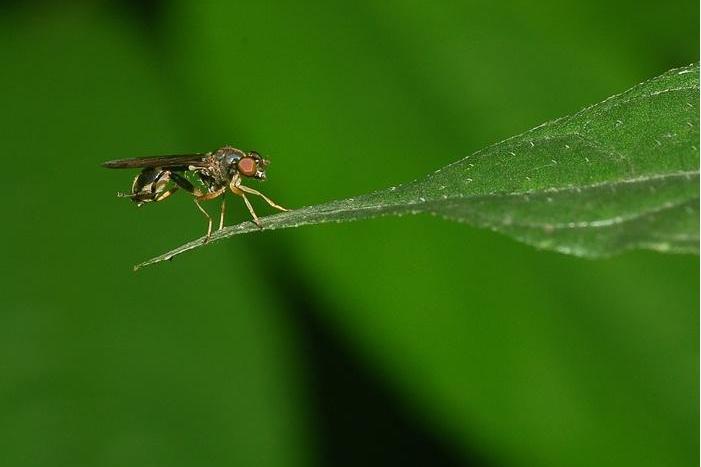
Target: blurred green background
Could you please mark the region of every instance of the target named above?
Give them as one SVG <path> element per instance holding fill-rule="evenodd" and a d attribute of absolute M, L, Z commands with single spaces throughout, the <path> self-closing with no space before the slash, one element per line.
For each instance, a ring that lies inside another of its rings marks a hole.
<path fill-rule="evenodd" d="M 600 262 L 537 251 L 496 234 L 424 216 L 310 227 L 234 238 L 133 274 L 132 265 L 203 234 L 206 223 L 186 195 L 139 209 L 114 194 L 129 188 L 133 173 L 100 169 L 99 162 L 120 157 L 211 150 L 226 144 L 261 152 L 273 160 L 263 191 L 287 207 L 298 207 L 362 193 L 410 180 L 490 144 L 603 99 L 672 68 L 698 60 L 699 4 L 691 1 L 373 1 L 4 2 L 0 5 L 1 132 L 4 190 L 0 299 L 0 466 L 398 465 L 555 466 L 698 466 L 699 258 L 636 252 Z M 248 218 L 242 205 L 229 203 L 228 224 Z"/>

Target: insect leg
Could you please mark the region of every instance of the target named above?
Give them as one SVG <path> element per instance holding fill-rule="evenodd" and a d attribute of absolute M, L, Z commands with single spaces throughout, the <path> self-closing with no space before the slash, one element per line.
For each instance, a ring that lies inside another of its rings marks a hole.
<path fill-rule="evenodd" d="M 132 194 L 136 194 L 139 190 L 139 182 L 141 175 L 142 174 L 137 174 L 139 175 L 136 175 L 133 181 L 131 190 L 132 192 Z"/>
<path fill-rule="evenodd" d="M 199 201 L 203 200 L 202 195 L 199 189 L 195 188 L 193 184 L 188 180 L 184 177 L 178 173 L 173 172 L 172 175 L 172 180 L 181 188 L 185 190 L 194 195 L 193 199 L 198 209 L 204 214 L 208 221 L 207 233 L 203 243 L 206 243 L 209 239 L 211 235 L 212 227 L 212 220 L 210 215 L 206 211 L 200 204 Z"/>
<path fill-rule="evenodd" d="M 289 210 L 277 204 L 269 198 L 260 192 L 256 190 L 246 186 L 238 184 L 240 185 L 236 186 L 242 191 L 262 197 L 270 206 L 275 208 L 281 211 L 287 211 Z"/>
<path fill-rule="evenodd" d="M 241 192 L 240 195 L 243 199 L 249 211 L 253 218 L 253 221 L 260 229 L 262 226 L 250 202 L 246 196 L 245 193 Z"/>
<path fill-rule="evenodd" d="M 118 193 L 118 197 L 126 197 L 131 199 L 139 206 L 145 203 L 164 200 L 175 191 L 174 188 L 166 189 L 171 181 L 171 171 L 162 169 L 149 167 L 144 169 L 140 174 L 136 176 L 132 184 L 132 189 L 130 194 Z"/>
<path fill-rule="evenodd" d="M 224 224 L 225 212 L 225 203 L 226 199 L 225 196 L 222 196 L 222 199 L 220 217 L 219 230 L 223 229 Z"/>
<path fill-rule="evenodd" d="M 215 199 L 224 193 L 227 187 L 222 187 L 214 191 L 210 191 L 206 193 L 202 193 L 200 189 L 194 186 L 191 182 L 181 175 L 175 172 L 171 174 L 171 175 L 174 182 L 180 187 L 192 194 L 201 201 Z M 212 187 L 208 185 L 210 190 Z"/>
<path fill-rule="evenodd" d="M 246 206 L 253 218 L 253 222 L 259 227 L 263 227 L 262 226 L 253 208 L 244 191 L 240 190 L 235 181 L 231 181 L 233 182 L 229 186 L 230 190 L 235 194 L 242 197 Z"/>
<path fill-rule="evenodd" d="M 195 197 L 193 199 L 198 209 L 205 215 L 208 220 L 208 227 L 206 236 L 203 242 L 204 243 L 206 243 L 209 239 L 211 235 L 212 227 L 212 221 L 211 217 L 204 208 L 200 205 L 199 200 Z"/>
<path fill-rule="evenodd" d="M 158 170 L 151 168 L 141 170 L 143 171 L 137 175 L 136 175 L 132 183 L 131 193 L 118 192 L 116 197 L 125 198 L 129 198 L 139 206 L 146 202 L 151 201 L 151 186 L 158 176 Z"/>
<path fill-rule="evenodd" d="M 199 210 L 207 217 L 208 221 L 208 227 L 207 234 L 204 240 L 204 244 L 210 239 L 212 230 L 212 219 L 210 215 L 203 209 L 199 202 L 200 201 L 204 201 L 214 199 L 221 195 L 225 192 L 226 187 L 223 187 L 213 192 L 202 195 L 195 195 L 194 201 Z"/>
<path fill-rule="evenodd" d="M 171 180 L 172 172 L 165 170 L 160 173 L 157 177 L 155 181 L 152 185 L 151 190 L 153 197 L 153 201 L 159 202 L 164 200 L 170 196 L 177 191 L 179 187 L 175 186 L 167 190 L 165 190 L 166 187 Z"/>
<path fill-rule="evenodd" d="M 153 200 L 157 202 L 165 200 L 167 198 L 177 191 L 178 191 L 179 188 L 180 187 L 176 186 L 172 188 L 162 192 L 159 192 Z"/>
<path fill-rule="evenodd" d="M 204 194 L 196 195 L 196 198 L 201 201 L 214 199 L 222 195 L 225 191 L 226 187 L 222 187 L 215 191 Z"/>

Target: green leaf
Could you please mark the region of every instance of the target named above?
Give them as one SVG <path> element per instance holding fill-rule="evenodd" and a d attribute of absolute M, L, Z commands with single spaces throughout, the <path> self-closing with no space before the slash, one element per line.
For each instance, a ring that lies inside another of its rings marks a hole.
<path fill-rule="evenodd" d="M 211 242 L 248 232 L 372 218 L 377 216 L 427 213 L 501 232 L 535 247 L 585 257 L 601 257 L 636 248 L 678 253 L 698 253 L 699 153 L 695 144 L 699 139 L 699 64 L 675 69 L 568 117 L 560 118 L 484 149 L 412 182 L 372 193 L 274 215 L 262 219 L 262 230 L 249 221 L 213 233 Z M 135 269 L 166 260 L 204 244 L 201 238 L 138 265 Z"/>

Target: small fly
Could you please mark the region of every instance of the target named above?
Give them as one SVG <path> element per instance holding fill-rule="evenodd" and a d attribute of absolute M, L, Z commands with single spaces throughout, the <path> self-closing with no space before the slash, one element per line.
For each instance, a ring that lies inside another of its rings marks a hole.
<path fill-rule="evenodd" d="M 229 146 L 225 146 L 213 152 L 179 155 L 144 157 L 116 160 L 104 162 L 101 166 L 109 168 L 141 168 L 141 172 L 134 179 L 130 193 L 118 193 L 119 197 L 129 198 L 139 206 L 146 203 L 163 201 L 181 188 L 191 194 L 198 209 L 207 217 L 208 223 L 207 234 L 204 241 L 208 241 L 212 231 L 212 218 L 203 208 L 199 202 L 222 197 L 219 225 L 219 229 L 223 228 L 225 211 L 225 199 L 224 195 L 227 190 L 242 198 L 256 225 L 262 226 L 246 194 L 260 196 L 271 206 L 281 211 L 288 211 L 257 190 L 241 184 L 243 180 L 248 178 L 262 181 L 266 179 L 266 169 L 270 162 L 254 151 L 246 152 Z"/>

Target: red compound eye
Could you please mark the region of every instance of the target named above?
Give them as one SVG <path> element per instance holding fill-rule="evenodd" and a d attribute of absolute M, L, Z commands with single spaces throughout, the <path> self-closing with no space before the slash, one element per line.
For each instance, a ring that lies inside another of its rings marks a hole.
<path fill-rule="evenodd" d="M 257 171 L 257 166 L 256 162 L 253 158 L 247 157 L 243 157 L 245 158 L 240 159 L 238 163 L 238 168 L 239 172 L 245 176 L 254 176 Z"/>

